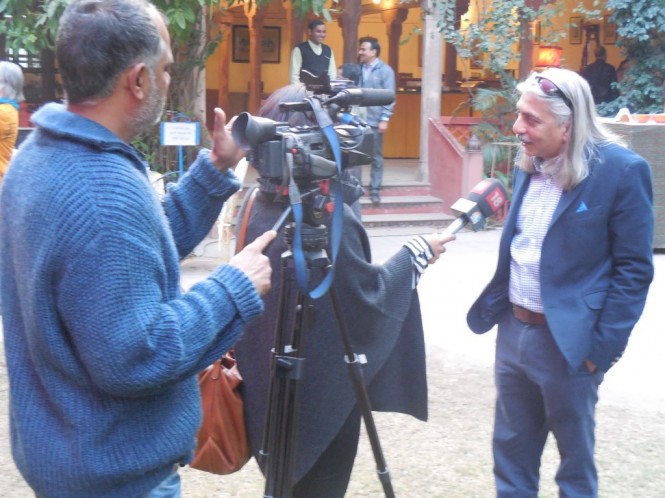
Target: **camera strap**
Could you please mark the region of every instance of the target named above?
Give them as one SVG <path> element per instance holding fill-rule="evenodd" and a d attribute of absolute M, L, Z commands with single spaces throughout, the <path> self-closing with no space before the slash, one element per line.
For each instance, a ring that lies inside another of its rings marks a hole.
<path fill-rule="evenodd" d="M 308 294 L 313 300 L 322 297 L 327 291 L 334 280 L 335 272 L 335 263 L 341 241 L 341 237 L 343 225 L 343 197 L 342 186 L 340 182 L 331 182 L 334 204 L 331 227 L 331 265 L 324 278 L 315 289 L 309 290 L 308 275 L 304 253 L 302 247 L 302 228 L 303 216 L 302 205 L 298 196 L 290 196 L 291 206 L 296 227 L 292 245 L 295 265 L 296 281 L 301 292 Z M 327 112 L 323 109 L 319 100 L 309 96 L 306 100 L 310 103 L 317 122 L 328 142 L 333 153 L 337 167 L 337 175 L 341 177 L 341 152 L 338 138 L 333 126 L 333 122 Z"/>

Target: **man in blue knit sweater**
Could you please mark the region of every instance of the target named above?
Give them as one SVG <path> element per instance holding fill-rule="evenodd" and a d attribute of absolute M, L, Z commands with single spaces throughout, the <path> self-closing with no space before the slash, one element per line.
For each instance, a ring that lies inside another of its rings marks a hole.
<path fill-rule="evenodd" d="M 160 120 L 170 79 L 167 69 L 173 60 L 168 33 L 162 15 L 145 0 L 74 0 L 61 19 L 56 50 L 68 104 L 47 104 L 32 117 L 36 129 L 23 145 L 6 177 L 0 201 L 3 325 L 9 379 L 12 453 L 17 466 L 38 497 L 180 497 L 178 466 L 190 462 L 201 417 L 197 374 L 221 355 L 238 339 L 244 324 L 263 311 L 261 297 L 270 287 L 270 265 L 262 251 L 276 234 L 270 230 L 185 294 L 179 290 L 179 260 L 188 254 L 209 231 L 224 202 L 240 185 L 230 168 L 240 155 L 228 132 L 224 113 L 216 108 L 212 151 L 202 151 L 187 173 L 161 202 L 151 187 L 144 162 L 128 142 Z"/>

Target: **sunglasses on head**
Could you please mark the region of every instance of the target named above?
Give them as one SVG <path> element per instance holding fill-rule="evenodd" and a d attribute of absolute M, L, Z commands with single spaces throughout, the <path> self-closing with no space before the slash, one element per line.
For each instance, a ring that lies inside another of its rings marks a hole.
<path fill-rule="evenodd" d="M 557 85 L 550 80 L 544 77 L 540 76 L 535 77 L 537 83 L 539 87 L 546 95 L 551 96 L 555 96 L 561 98 L 567 106 L 572 112 L 573 106 L 571 101 L 563 92 Z"/>

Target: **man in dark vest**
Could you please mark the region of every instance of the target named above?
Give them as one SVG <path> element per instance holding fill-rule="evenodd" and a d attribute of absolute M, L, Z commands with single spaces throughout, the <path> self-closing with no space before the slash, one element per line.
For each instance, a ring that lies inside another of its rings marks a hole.
<path fill-rule="evenodd" d="M 336 66 L 334 56 L 331 48 L 323 43 L 327 33 L 324 23 L 319 19 L 314 19 L 308 23 L 308 40 L 296 45 L 292 51 L 290 69 L 290 84 L 296 84 L 301 82 L 300 74 L 302 70 L 306 70 L 316 76 L 320 76 L 327 73 L 330 79 L 336 78 Z"/>

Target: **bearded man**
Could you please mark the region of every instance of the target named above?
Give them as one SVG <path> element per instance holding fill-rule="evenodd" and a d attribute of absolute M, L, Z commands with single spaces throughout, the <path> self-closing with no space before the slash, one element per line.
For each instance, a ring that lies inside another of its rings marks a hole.
<path fill-rule="evenodd" d="M 179 260 L 190 253 L 209 231 L 226 199 L 240 187 L 231 168 L 241 156 L 225 127 L 225 114 L 217 108 L 212 150 L 202 150 L 190 169 L 161 200 L 148 180 L 146 164 L 129 142 L 160 120 L 170 80 L 168 69 L 173 60 L 165 18 L 146 0 L 74 0 L 62 15 L 55 49 L 67 99 L 66 105 L 47 104 L 31 118 L 36 127 L 12 162 L 0 197 L 3 326 L 9 382 L 12 455 L 19 470 L 38 497 L 180 497 L 178 467 L 191 461 L 201 417 L 201 402 L 196 375 L 228 350 L 241 333 L 244 324 L 263 311 L 261 296 L 270 288 L 270 262 L 261 252 L 275 234 L 269 231 L 185 294 L 180 291 Z"/>

